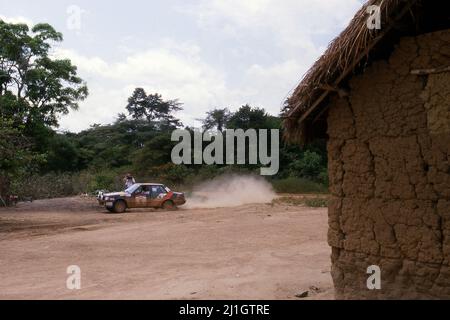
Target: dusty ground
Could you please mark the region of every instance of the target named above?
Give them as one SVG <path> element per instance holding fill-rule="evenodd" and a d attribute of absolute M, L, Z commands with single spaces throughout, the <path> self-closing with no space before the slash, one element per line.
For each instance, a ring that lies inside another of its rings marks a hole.
<path fill-rule="evenodd" d="M 0 299 L 297 299 L 296 295 L 309 289 L 309 299 L 333 299 L 333 292 L 330 274 L 330 250 L 326 242 L 327 209 L 286 205 L 282 203 L 247 205 L 233 208 L 193 209 L 170 212 L 146 210 L 132 210 L 123 215 L 110 215 L 96 205 L 95 199 L 73 198 L 36 201 L 32 203 L 20 203 L 16 208 L 0 209 Z M 68 290 L 66 286 L 66 270 L 69 265 L 78 265 L 81 269 L 81 290 Z M 320 290 L 310 290 L 311 285 Z"/>

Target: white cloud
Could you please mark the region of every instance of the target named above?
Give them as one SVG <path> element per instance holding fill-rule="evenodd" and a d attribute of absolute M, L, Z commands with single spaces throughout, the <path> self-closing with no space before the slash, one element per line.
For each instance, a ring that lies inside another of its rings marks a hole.
<path fill-rule="evenodd" d="M 228 107 L 234 110 L 246 103 L 265 108 L 273 114 L 277 114 L 289 90 L 293 88 L 299 76 L 308 67 L 294 60 L 290 60 L 267 67 L 256 64 L 250 65 L 243 73 L 240 80 L 236 83 L 227 83 L 225 73 L 203 62 L 200 58 L 200 49 L 195 46 L 187 46 L 183 44 L 175 48 L 157 48 L 134 54 L 119 62 L 109 63 L 98 57 L 87 57 L 70 50 L 57 50 L 54 55 L 59 58 L 66 57 L 71 59 L 74 64 L 78 66 L 80 76 L 87 80 L 90 91 L 88 99 L 82 103 L 79 111 L 73 112 L 61 119 L 61 128 L 77 131 L 84 129 L 93 123 L 110 123 L 119 112 L 124 112 L 127 99 L 136 87 L 144 87 L 148 93 L 158 92 L 168 99 L 179 98 L 184 104 L 184 110 L 178 114 L 184 123 L 190 125 L 200 125 L 195 119 L 202 118 L 206 111 L 214 107 Z"/>
<path fill-rule="evenodd" d="M 74 64 L 83 72 L 95 75 L 100 75 L 107 74 L 109 69 L 108 63 L 101 58 L 96 56 L 90 57 L 85 56 L 80 54 L 73 50 L 58 48 L 56 48 L 52 54 L 53 57 L 62 59 L 65 58 L 69 58 L 72 62 Z"/>
<path fill-rule="evenodd" d="M 307 70 L 308 65 L 299 63 L 298 61 L 292 59 L 266 67 L 255 64 L 251 66 L 246 70 L 243 87 L 252 88 L 252 90 L 247 92 L 247 96 L 248 102 L 265 108 L 268 111 L 273 114 L 278 114 L 284 101 L 290 92 L 298 83 L 298 78 Z"/>
<path fill-rule="evenodd" d="M 331 40 L 346 24 L 361 5 L 361 0 L 275 0 L 201 0 L 195 5 L 184 5 L 178 9 L 193 18 L 207 36 L 217 38 L 223 46 L 220 53 L 207 62 L 207 56 L 193 39 L 183 40 L 163 38 L 146 50 L 138 51 L 132 47 L 120 48 L 128 56 L 118 61 L 108 61 L 103 57 L 82 55 L 73 50 L 56 49 L 55 56 L 68 57 L 79 67 L 79 74 L 88 81 L 90 96 L 81 105 L 80 111 L 71 113 L 61 120 L 62 128 L 78 131 L 93 123 L 110 123 L 119 112 L 124 112 L 127 99 L 135 87 L 144 87 L 148 93 L 157 92 L 167 99 L 179 98 L 186 109 L 178 114 L 185 124 L 194 125 L 196 118 L 202 118 L 207 110 L 216 107 L 227 107 L 234 109 L 246 103 L 265 108 L 272 114 L 277 114 L 284 100 L 296 85 L 302 76 L 323 51 L 326 40 Z M 239 66 L 232 65 L 228 61 L 237 61 Z M 223 56 L 230 59 L 222 64 Z"/>
<path fill-rule="evenodd" d="M 208 29 L 212 28 L 234 36 L 243 37 L 250 34 L 273 38 L 279 46 L 288 51 L 302 49 L 315 54 L 319 53 L 313 41 L 314 36 L 333 33 L 335 29 L 342 29 L 361 5 L 361 0 L 282 0 L 237 0 L 203 0 L 199 4 L 181 9 L 195 16 L 199 25 Z"/>
<path fill-rule="evenodd" d="M 56 56 L 70 58 L 74 64 L 78 66 L 80 75 L 87 80 L 90 91 L 90 95 L 86 101 L 82 103 L 79 111 L 71 113 L 61 121 L 62 128 L 78 131 L 93 123 L 110 123 L 119 112 L 124 112 L 127 99 L 136 87 L 144 87 L 148 93 L 157 92 L 167 99 L 178 98 L 184 103 L 185 110 L 177 114 L 187 125 L 199 125 L 194 120 L 204 117 L 205 112 L 214 107 L 228 107 L 234 110 L 246 103 L 256 106 L 263 107 L 272 114 L 278 114 L 281 106 L 288 93 L 296 84 L 299 77 L 307 68 L 308 64 L 302 64 L 295 60 L 289 60 L 266 67 L 256 64 L 250 65 L 243 73 L 240 80 L 235 83 L 228 83 L 224 73 L 203 62 L 198 55 L 201 50 L 185 49 L 181 46 L 174 51 L 164 48 L 159 48 L 131 55 L 121 62 L 109 63 L 98 57 L 86 57 L 69 50 L 58 50 Z"/>
<path fill-rule="evenodd" d="M 236 57 L 261 56 L 261 42 L 268 56 L 265 63 L 256 63 L 249 60 L 245 71 L 238 84 L 239 88 L 237 94 L 241 99 L 241 103 L 249 103 L 263 107 L 273 114 L 277 114 L 284 101 L 298 83 L 301 78 L 313 63 L 324 51 L 326 47 L 326 39 L 330 40 L 341 30 L 345 27 L 356 11 L 361 5 L 361 0 L 225 0 L 202 0 L 195 5 L 185 5 L 177 9 L 196 18 L 197 24 L 205 31 L 220 34 L 224 37 L 237 41 L 234 48 L 229 48 L 229 54 Z"/>
<path fill-rule="evenodd" d="M 62 118 L 61 128 L 79 131 L 79 130 L 87 127 L 87 123 L 109 123 L 120 112 L 124 112 L 127 99 L 136 87 L 143 87 L 149 93 L 157 92 L 167 99 L 179 98 L 185 105 L 185 111 L 179 114 L 183 120 L 192 126 L 196 118 L 202 117 L 206 110 L 215 105 L 220 105 L 227 100 L 229 93 L 225 85 L 224 75 L 219 71 L 201 61 L 199 54 L 201 50 L 196 46 L 184 44 L 177 46 L 172 42 L 165 42 L 165 46 L 151 49 L 144 52 L 132 54 L 123 61 L 109 63 L 99 57 L 87 57 L 70 50 L 59 49 L 55 51 L 54 56 L 61 58 L 70 58 L 74 64 L 78 66 L 79 75 L 87 80 L 90 91 L 90 95 L 85 102 L 80 103 L 80 110 Z"/>

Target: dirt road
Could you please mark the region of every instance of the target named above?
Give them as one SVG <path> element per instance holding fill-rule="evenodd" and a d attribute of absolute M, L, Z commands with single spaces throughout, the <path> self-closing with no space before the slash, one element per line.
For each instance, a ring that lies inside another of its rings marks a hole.
<path fill-rule="evenodd" d="M 228 208 L 178 210 L 174 212 L 134 210 L 122 215 L 108 215 L 90 198 L 66 198 L 22 203 L 16 208 L 0 209 L 0 299 L 299 299 L 294 296 L 309 289 L 309 299 L 333 299 L 333 292 L 330 274 L 330 250 L 326 242 L 327 210 L 323 208 L 310 208 L 280 204 L 259 204 Z M 81 290 L 70 290 L 66 288 L 67 270 L 68 265 L 78 265 L 81 269 Z M 311 285 L 320 290 L 310 290 Z"/>

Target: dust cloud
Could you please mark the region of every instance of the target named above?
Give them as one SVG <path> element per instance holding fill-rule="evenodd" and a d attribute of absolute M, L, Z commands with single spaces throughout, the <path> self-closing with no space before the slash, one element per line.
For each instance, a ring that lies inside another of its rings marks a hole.
<path fill-rule="evenodd" d="M 232 207 L 246 204 L 261 203 L 270 203 L 276 196 L 271 185 L 263 177 L 245 175 L 243 176 L 231 175 L 227 175 L 218 177 L 210 181 L 201 184 L 193 189 L 192 195 L 187 198 L 186 208 L 205 208 Z"/>

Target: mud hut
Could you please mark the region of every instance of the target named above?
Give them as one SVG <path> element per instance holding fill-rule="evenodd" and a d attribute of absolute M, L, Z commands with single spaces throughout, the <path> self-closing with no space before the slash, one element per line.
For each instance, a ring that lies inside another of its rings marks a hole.
<path fill-rule="evenodd" d="M 374 0 L 367 2 L 355 16 L 348 27 L 331 43 L 322 57 L 313 65 L 289 99 L 284 112 L 285 138 L 292 142 L 305 143 L 316 138 L 328 138 L 330 191 L 328 243 L 332 248 L 332 274 L 337 298 L 450 298 L 450 13 L 446 7 L 446 1 L 434 0 L 401 1 L 397 0 Z M 378 5 L 381 9 L 381 29 L 370 30 L 367 26 L 368 14 L 366 8 L 370 5 Z M 381 271 L 381 289 L 369 290 L 367 268 L 372 265 L 379 266 Z"/>

